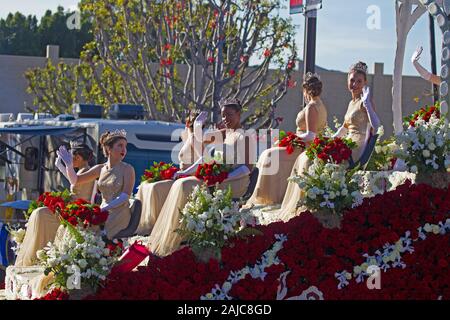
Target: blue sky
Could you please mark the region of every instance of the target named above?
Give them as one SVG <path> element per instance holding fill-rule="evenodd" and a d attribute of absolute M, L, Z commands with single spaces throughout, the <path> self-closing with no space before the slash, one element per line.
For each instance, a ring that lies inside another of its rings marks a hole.
<path fill-rule="evenodd" d="M 373 64 L 380 61 L 385 65 L 384 69 L 386 74 L 391 74 L 393 70 L 396 44 L 395 17 L 395 0 L 323 0 L 323 7 L 318 14 L 317 52 L 316 63 L 323 68 L 346 71 L 352 63 L 358 60 L 366 61 L 373 73 Z M 0 17 L 4 18 L 9 12 L 19 11 L 25 14 L 35 14 L 39 16 L 43 15 L 47 9 L 55 10 L 59 4 L 67 8 L 77 5 L 78 0 L 0 0 Z M 425 49 L 420 62 L 429 69 L 430 67 L 428 17 L 426 13 L 419 20 L 413 28 L 408 38 L 404 67 L 404 75 L 417 75 L 410 61 L 410 57 L 418 45 L 422 45 Z M 378 5 L 381 11 L 381 30 L 370 30 L 366 27 L 369 16 L 366 9 L 372 5 Z M 300 14 L 292 16 L 294 22 L 297 26 L 297 43 L 302 57 L 304 30 L 304 17 Z M 438 53 L 441 45 L 440 29 L 436 27 Z M 282 16 L 287 17 L 289 13 L 287 8 L 279 12 Z"/>

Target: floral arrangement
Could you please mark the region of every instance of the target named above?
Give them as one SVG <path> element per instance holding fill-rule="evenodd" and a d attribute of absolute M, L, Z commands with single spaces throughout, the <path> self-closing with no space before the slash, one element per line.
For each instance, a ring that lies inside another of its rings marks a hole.
<path fill-rule="evenodd" d="M 445 172 L 449 166 L 450 134 L 450 125 L 446 117 L 438 118 L 434 112 L 428 120 L 418 118 L 415 123 L 415 126 L 410 126 L 401 133 L 396 136 L 396 142 L 399 148 L 396 153 L 397 157 L 403 159 L 411 172 L 415 173 L 424 174 L 435 172 Z"/>
<path fill-rule="evenodd" d="M 448 250 L 441 250 L 450 242 L 449 222 L 450 199 L 446 190 L 433 188 L 427 185 L 411 185 L 407 183 L 390 192 L 363 201 L 362 205 L 348 211 L 343 218 L 341 230 L 325 228 L 307 211 L 285 223 L 279 222 L 257 228 L 263 233 L 250 239 L 233 238 L 229 246 L 222 248 L 222 261 L 211 260 L 206 264 L 198 262 L 188 246 L 163 259 L 151 257 L 148 266 L 139 267 L 137 272 L 109 276 L 105 286 L 88 299 L 115 300 L 125 299 L 136 300 L 150 299 L 177 300 L 216 299 L 264 300 L 275 299 L 310 299 L 343 300 L 380 299 L 385 300 L 410 299 L 450 299 L 450 275 L 448 269 L 450 256 Z M 377 252 L 388 261 L 389 268 L 381 268 L 382 276 L 382 290 L 369 290 L 365 282 L 356 279 L 365 279 L 364 263 L 379 256 Z M 415 252 L 396 250 L 392 247 L 401 240 L 407 240 L 402 244 L 408 247 L 407 238 L 412 240 Z M 342 277 L 343 273 L 349 284 L 341 283 Z M 400 253 L 401 263 L 396 252 Z"/>
<path fill-rule="evenodd" d="M 65 189 L 64 191 L 60 192 L 46 192 L 40 195 L 37 201 L 32 201 L 27 212 L 27 220 L 32 212 L 36 209 L 40 207 L 46 207 L 50 209 L 54 213 L 63 209 L 67 203 L 72 200 L 72 195 L 69 190 Z"/>
<path fill-rule="evenodd" d="M 378 138 L 374 150 L 368 163 L 366 169 L 368 171 L 381 171 L 392 170 L 394 166 L 397 159 L 394 154 L 398 151 L 398 147 L 393 136 L 383 141 L 380 139 L 384 134 L 384 127 L 380 126 L 377 132 Z"/>
<path fill-rule="evenodd" d="M 324 162 L 330 162 L 339 164 L 350 159 L 351 155 L 351 149 L 356 148 L 356 143 L 350 139 L 342 138 L 331 138 L 320 135 L 316 137 L 306 150 L 307 156 L 312 160 L 317 158 Z"/>
<path fill-rule="evenodd" d="M 294 149 L 304 149 L 306 145 L 302 139 L 298 137 L 295 133 L 291 132 L 286 132 L 281 130 L 278 142 L 279 147 L 286 147 L 286 150 L 287 154 L 292 154 L 294 151 Z"/>
<path fill-rule="evenodd" d="M 336 213 L 342 213 L 344 209 L 354 207 L 360 204 L 363 199 L 358 187 L 359 176 L 355 175 L 356 169 L 352 170 L 347 170 L 347 166 L 343 164 L 325 163 L 316 158 L 313 163 L 309 168 L 308 172 L 289 178 L 289 180 L 298 184 L 300 188 L 307 194 L 299 200 L 299 206 L 304 205 L 310 210 L 319 211 L 317 210 L 328 209 Z"/>
<path fill-rule="evenodd" d="M 77 199 L 76 201 L 68 203 L 64 209 L 60 213 L 60 217 L 67 222 L 73 226 L 80 226 L 86 229 L 87 228 L 93 226 L 99 226 L 103 225 L 106 221 L 109 215 L 107 211 L 102 211 L 99 206 L 95 204 L 91 204 L 83 199 Z"/>
<path fill-rule="evenodd" d="M 407 117 L 404 118 L 404 122 L 409 126 L 414 127 L 416 127 L 416 123 L 418 120 L 422 120 L 427 123 L 431 118 L 433 116 L 439 119 L 441 115 L 440 112 L 440 103 L 438 102 L 433 106 L 427 106 L 423 107 L 416 111 L 411 115 Z"/>
<path fill-rule="evenodd" d="M 208 163 L 200 164 L 197 169 L 195 175 L 198 179 L 202 180 L 209 186 L 213 186 L 222 182 L 227 179 L 230 168 L 229 166 L 219 163 L 215 160 Z"/>
<path fill-rule="evenodd" d="M 26 229 L 20 228 L 22 227 L 16 225 L 14 226 L 8 225 L 7 228 L 8 232 L 10 235 L 10 239 L 14 244 L 15 242 L 15 246 L 10 247 L 16 255 L 17 255 L 20 249 L 21 244 L 22 244 L 25 237 L 26 231 Z"/>
<path fill-rule="evenodd" d="M 246 226 L 245 214 L 239 213 L 239 207 L 238 203 L 232 201 L 232 192 L 230 186 L 227 191 L 216 189 L 211 195 L 206 186 L 196 186 L 191 194 L 187 203 L 181 212 L 181 227 L 178 231 L 187 241 L 194 250 L 205 248 L 214 248 L 220 250 L 230 238 L 234 236 L 242 229 Z"/>
<path fill-rule="evenodd" d="M 111 251 L 103 240 L 102 237 L 93 231 L 73 228 L 61 238 L 61 242 L 50 243 L 43 249 L 36 252 L 41 266 L 45 267 L 45 275 L 52 273 L 54 276 L 53 287 L 64 291 L 67 291 L 89 287 L 95 290 L 101 282 L 105 280 L 114 264 L 116 263 L 122 250 L 117 250 Z"/>
<path fill-rule="evenodd" d="M 174 175 L 179 169 L 176 167 L 171 163 L 159 162 L 160 163 L 154 162 L 153 166 L 152 166 L 148 169 L 146 169 L 144 173 L 141 177 L 141 182 L 150 183 L 151 183 L 163 180 L 168 180 L 172 179 Z"/>

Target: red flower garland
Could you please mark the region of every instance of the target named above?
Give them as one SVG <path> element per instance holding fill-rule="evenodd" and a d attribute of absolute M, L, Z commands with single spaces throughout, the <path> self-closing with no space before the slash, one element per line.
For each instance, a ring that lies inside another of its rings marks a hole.
<path fill-rule="evenodd" d="M 417 228 L 427 223 L 435 224 L 449 218 L 450 206 L 449 190 L 435 189 L 426 185 L 412 185 L 408 183 L 393 191 L 364 200 L 362 205 L 345 213 L 341 229 L 325 229 L 312 214 L 305 212 L 286 223 L 280 222 L 258 227 L 264 234 L 245 239 L 236 239 L 227 247 L 222 250 L 222 262 L 210 260 L 208 264 L 199 263 L 189 248 L 184 248 L 162 259 L 150 258 L 148 267 L 139 267 L 137 272 L 109 277 L 104 287 L 88 299 L 178 299 L 197 300 L 216 286 L 225 282 L 231 271 L 237 271 L 248 265 L 254 265 L 264 252 L 272 246 L 275 234 L 286 234 L 288 239 L 278 254 L 281 264 L 266 268 L 267 275 L 264 280 L 247 278 L 235 284 L 229 294 L 237 299 L 276 299 L 278 278 L 282 272 L 290 271 L 286 279 L 288 290 L 286 298 L 299 295 L 311 286 L 317 286 L 326 299 L 436 299 L 440 296 L 450 300 L 450 275 L 447 271 L 450 252 L 442 249 L 450 245 L 450 235 L 428 235 L 427 240 L 415 242 L 413 254 L 405 253 L 402 257 L 407 267 L 403 269 L 390 269 L 382 273 L 382 290 L 369 290 L 364 282 L 349 281 L 349 285 L 341 290 L 337 288 L 338 283 L 334 273 L 344 270 L 349 270 L 365 261 L 364 253 L 372 254 L 386 243 L 394 243 L 407 231 L 411 231 L 411 238 L 415 239 L 418 235 Z"/>

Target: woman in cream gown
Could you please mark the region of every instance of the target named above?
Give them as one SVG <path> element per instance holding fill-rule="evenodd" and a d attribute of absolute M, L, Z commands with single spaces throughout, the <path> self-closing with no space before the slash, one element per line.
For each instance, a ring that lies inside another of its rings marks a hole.
<path fill-rule="evenodd" d="M 102 195 L 101 209 L 110 213 L 105 224 L 106 235 L 109 239 L 113 239 L 116 234 L 127 227 L 131 217 L 131 213 L 129 205 L 129 198 L 132 194 L 135 181 L 135 172 L 132 166 L 123 162 L 127 152 L 127 148 L 126 132 L 123 130 L 103 133 L 100 140 L 104 153 L 108 158 L 107 163 L 96 165 L 86 172 L 77 175 L 73 169 L 73 161 L 71 155 L 62 147 L 58 152 L 63 161 L 66 165 L 69 180 L 72 184 L 92 182 L 98 179 L 98 188 Z"/>
<path fill-rule="evenodd" d="M 183 239 L 176 231 L 180 226 L 180 212 L 186 204 L 189 196 L 192 192 L 195 186 L 204 183 L 196 177 L 188 177 L 176 180 L 172 186 L 154 227 L 149 239 L 148 245 L 151 252 L 158 256 L 165 256 L 170 254 L 178 249 Z M 248 188 L 250 169 L 249 161 L 250 157 L 248 141 L 241 132 L 235 130 L 241 129 L 240 118 L 240 112 L 241 108 L 239 100 L 233 99 L 222 104 L 222 119 L 227 129 L 221 131 L 225 137 L 224 144 L 225 153 L 231 152 L 234 156 L 234 162 L 233 169 L 228 178 L 218 187 L 221 189 L 226 189 L 231 186 L 234 199 L 243 196 Z M 245 159 L 243 164 L 239 165 L 236 157 L 245 153 Z M 183 173 L 195 172 L 198 162 Z M 245 144 L 245 150 L 240 149 Z"/>
<path fill-rule="evenodd" d="M 375 133 L 380 124 L 379 118 L 374 111 L 369 89 L 367 86 L 367 66 L 364 62 L 359 62 L 352 66 L 348 76 L 348 88 L 352 95 L 352 99 L 348 106 L 343 126 L 339 129 L 333 137 L 345 137 L 350 139 L 356 143 L 357 147 L 352 150 L 352 160 L 358 161 L 364 150 L 369 135 Z M 282 220 L 287 221 L 301 212 L 306 210 L 306 208 L 297 208 L 298 201 L 306 195 L 295 182 L 289 182 L 285 196 L 283 200 L 281 208 L 277 214 Z M 306 155 L 304 151 L 298 158 L 294 166 L 291 176 L 307 171 L 311 163 L 310 159 Z"/>
<path fill-rule="evenodd" d="M 286 192 L 289 177 L 295 162 L 298 157 L 303 150 L 295 148 L 293 154 L 288 154 L 285 147 L 274 147 L 264 151 L 259 158 L 257 166 L 259 170 L 258 179 L 253 194 L 244 207 L 248 208 L 254 205 L 272 205 L 281 203 Z M 314 138 L 315 133 L 319 132 L 324 129 L 327 124 L 327 110 L 320 97 L 322 90 L 322 83 L 318 76 L 314 74 L 308 73 L 305 78 L 302 86 L 305 99 L 310 102 L 299 112 L 296 119 L 297 130 L 296 134 L 306 142 Z"/>
<path fill-rule="evenodd" d="M 37 260 L 36 252 L 44 248 L 48 242 L 53 242 L 60 224 L 58 217 L 46 207 L 41 207 L 34 210 L 31 215 L 27 224 L 27 228 L 23 243 L 21 245 L 14 265 L 24 267 L 34 265 Z M 71 151 L 72 151 L 74 167 L 79 169 L 77 173 L 81 174 L 89 170 L 89 162 L 92 158 L 92 152 L 87 145 L 75 143 L 71 142 Z M 90 202 L 93 196 L 94 180 L 86 183 L 71 185 L 70 189 L 71 191 L 73 200 L 80 198 Z M 61 159 L 58 157 L 55 164 L 62 173 L 66 176 L 66 168 L 62 166 Z"/>
<path fill-rule="evenodd" d="M 175 180 L 163 180 L 152 183 L 141 183 L 137 193 L 136 198 L 140 200 L 142 204 L 141 219 L 136 233 L 139 235 L 149 235 L 151 232 L 169 192 Z M 194 120 L 199 116 L 199 112 L 192 112 L 186 120 L 186 127 L 181 136 L 183 143 L 178 155 L 180 170 L 185 170 L 191 166 L 201 157 L 202 151 L 198 148 L 194 148 Z"/>

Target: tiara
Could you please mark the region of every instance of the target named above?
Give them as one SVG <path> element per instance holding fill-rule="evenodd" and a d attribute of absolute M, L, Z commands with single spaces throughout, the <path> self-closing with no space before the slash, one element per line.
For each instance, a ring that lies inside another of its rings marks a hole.
<path fill-rule="evenodd" d="M 113 138 L 118 137 L 126 139 L 127 131 L 123 129 L 117 129 L 113 131 L 109 131 L 107 134 L 107 140 L 109 140 Z"/>
<path fill-rule="evenodd" d="M 320 76 L 316 73 L 309 72 L 305 75 L 304 79 L 304 83 L 305 82 L 311 81 L 310 80 L 315 78 L 319 80 L 320 82 Z"/>
<path fill-rule="evenodd" d="M 352 65 L 350 69 L 350 72 L 354 71 L 363 72 L 365 74 L 369 73 L 368 72 L 368 67 L 366 63 L 360 61 L 355 64 Z"/>
<path fill-rule="evenodd" d="M 84 148 L 84 144 L 79 141 L 75 140 L 71 140 L 73 141 L 70 141 L 70 149 L 80 149 Z"/>
<path fill-rule="evenodd" d="M 239 105 L 237 106 L 241 107 L 241 103 L 239 99 L 237 98 L 226 98 L 228 99 L 224 99 L 220 100 L 219 104 L 221 107 L 229 105 Z"/>

